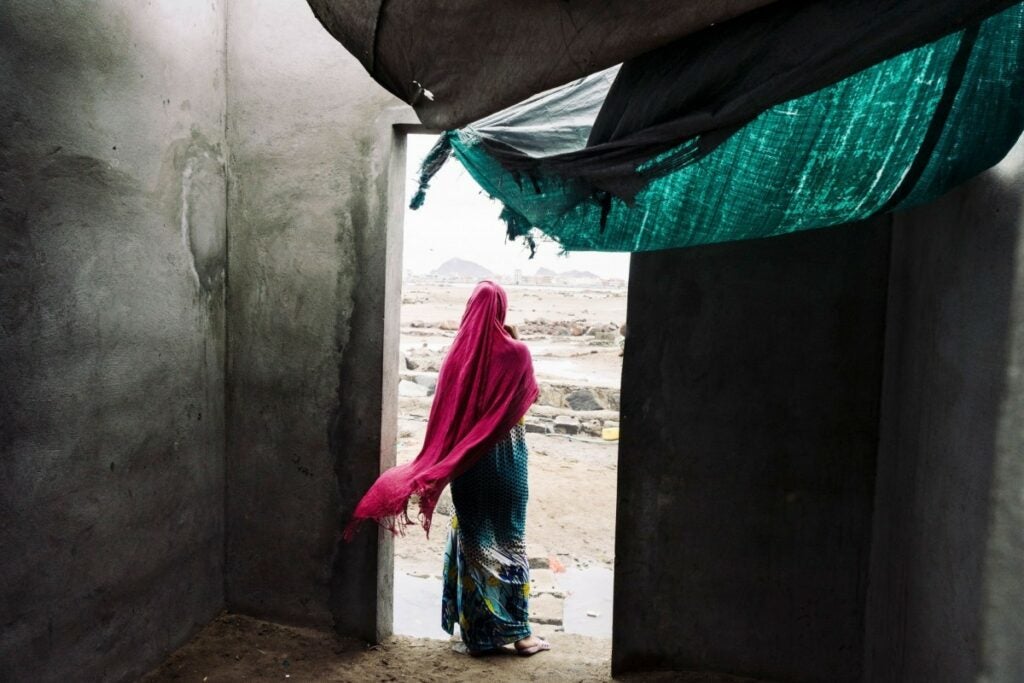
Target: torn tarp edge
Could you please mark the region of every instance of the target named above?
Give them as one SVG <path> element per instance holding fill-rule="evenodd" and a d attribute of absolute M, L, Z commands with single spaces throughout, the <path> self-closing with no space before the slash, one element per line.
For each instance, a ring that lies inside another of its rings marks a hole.
<path fill-rule="evenodd" d="M 497 201 L 502 208 L 499 218 L 505 223 L 507 239 L 511 241 L 521 240 L 530 252 L 530 258 L 534 257 L 537 247 L 536 240 L 531 231 L 533 226 L 527 218 L 498 198 L 496 188 L 491 188 L 485 176 L 474 172 L 469 162 L 460 155 L 452 143 L 452 136 L 458 135 L 458 131 L 447 131 L 441 135 L 421 163 L 418 175 L 418 188 L 409 205 L 409 209 L 416 210 L 422 207 L 431 181 L 454 153 L 473 178 L 484 190 L 490 199 Z"/>

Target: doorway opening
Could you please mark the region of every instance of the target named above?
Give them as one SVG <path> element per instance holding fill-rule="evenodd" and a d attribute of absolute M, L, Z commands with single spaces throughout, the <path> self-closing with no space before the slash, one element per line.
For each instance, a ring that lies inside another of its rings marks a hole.
<path fill-rule="evenodd" d="M 418 167 L 437 137 L 405 130 L 405 147 L 402 276 L 398 365 L 397 463 L 409 462 L 420 452 L 440 364 L 455 335 L 467 297 L 481 278 L 499 281 L 509 294 L 508 320 L 530 348 L 542 395 L 525 417 L 529 452 L 529 495 L 526 536 L 531 575 L 530 614 L 534 632 L 543 635 L 564 632 L 600 639 L 610 654 L 613 580 L 619 396 L 629 254 L 582 253 L 560 254 L 556 243 L 540 240 L 533 260 L 524 245 L 507 242 L 498 204 L 487 197 L 457 161 L 452 160 L 433 178 L 424 206 L 415 212 L 407 208 L 415 190 Z M 453 508 L 448 489 L 438 503 L 429 540 L 416 526 L 394 543 L 394 634 L 449 639 L 440 624 L 443 556 Z"/>

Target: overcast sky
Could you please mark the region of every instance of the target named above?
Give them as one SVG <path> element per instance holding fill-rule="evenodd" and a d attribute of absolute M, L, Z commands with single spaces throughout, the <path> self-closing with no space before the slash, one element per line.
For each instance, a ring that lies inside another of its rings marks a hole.
<path fill-rule="evenodd" d="M 559 256 L 557 244 L 549 241 L 539 242 L 536 256 L 531 260 L 527 249 L 519 242 L 505 242 L 505 224 L 497 218 L 501 210 L 501 204 L 488 198 L 456 159 L 452 158 L 434 178 L 427 193 L 425 204 L 416 211 L 405 209 L 403 268 L 417 274 L 429 273 L 446 260 L 456 257 L 475 262 L 498 274 L 511 274 L 518 268 L 525 274 L 533 274 L 540 266 L 556 271 L 577 270 L 590 271 L 600 276 L 627 279 L 629 255 L 625 253 L 578 252 Z M 406 206 L 417 188 L 417 174 L 420 163 L 436 140 L 435 136 L 409 134 L 407 151 Z"/>

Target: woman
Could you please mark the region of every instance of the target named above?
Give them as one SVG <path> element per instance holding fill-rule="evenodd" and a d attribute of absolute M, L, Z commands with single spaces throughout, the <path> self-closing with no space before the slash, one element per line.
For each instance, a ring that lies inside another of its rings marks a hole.
<path fill-rule="evenodd" d="M 442 625 L 450 634 L 459 622 L 462 640 L 470 654 L 491 653 L 512 642 L 518 654 L 529 655 L 549 649 L 547 642 L 531 634 L 528 619 L 529 569 L 523 537 L 527 496 L 527 452 L 521 419 L 539 394 L 528 349 L 504 325 L 507 308 L 507 293 L 493 281 L 483 281 L 475 288 L 468 301 L 458 333 L 440 369 L 423 448 L 412 462 L 385 471 L 358 504 L 345 536 L 349 539 L 360 521 L 371 518 L 397 534 L 411 521 L 405 508 L 410 496 L 418 494 L 421 526 L 429 533 L 432 514 L 442 489 L 451 481 L 455 510 L 445 555 Z"/>

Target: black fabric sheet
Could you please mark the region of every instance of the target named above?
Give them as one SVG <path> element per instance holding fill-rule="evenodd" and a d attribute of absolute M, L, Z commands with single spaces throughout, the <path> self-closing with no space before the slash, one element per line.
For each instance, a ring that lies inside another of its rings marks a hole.
<path fill-rule="evenodd" d="M 308 4 L 325 28 L 357 58 L 378 83 L 415 108 L 423 123 L 440 129 L 455 129 L 546 90 L 617 64 L 679 38 L 768 4 L 771 0 L 310 0 Z"/>
<path fill-rule="evenodd" d="M 1015 4 L 1021 0 L 820 0 L 816 2 L 783 0 L 680 39 L 624 63 L 596 119 L 586 149 L 542 158 L 531 157 L 497 140 L 483 140 L 489 152 L 507 168 L 516 171 L 540 171 L 582 181 L 583 186 L 629 199 L 650 179 L 637 171 L 638 165 L 689 140 L 693 145 L 675 151 L 676 159 L 661 159 L 652 173 L 665 173 L 700 158 L 765 109 L 817 90 L 890 57 L 966 27 Z"/>

